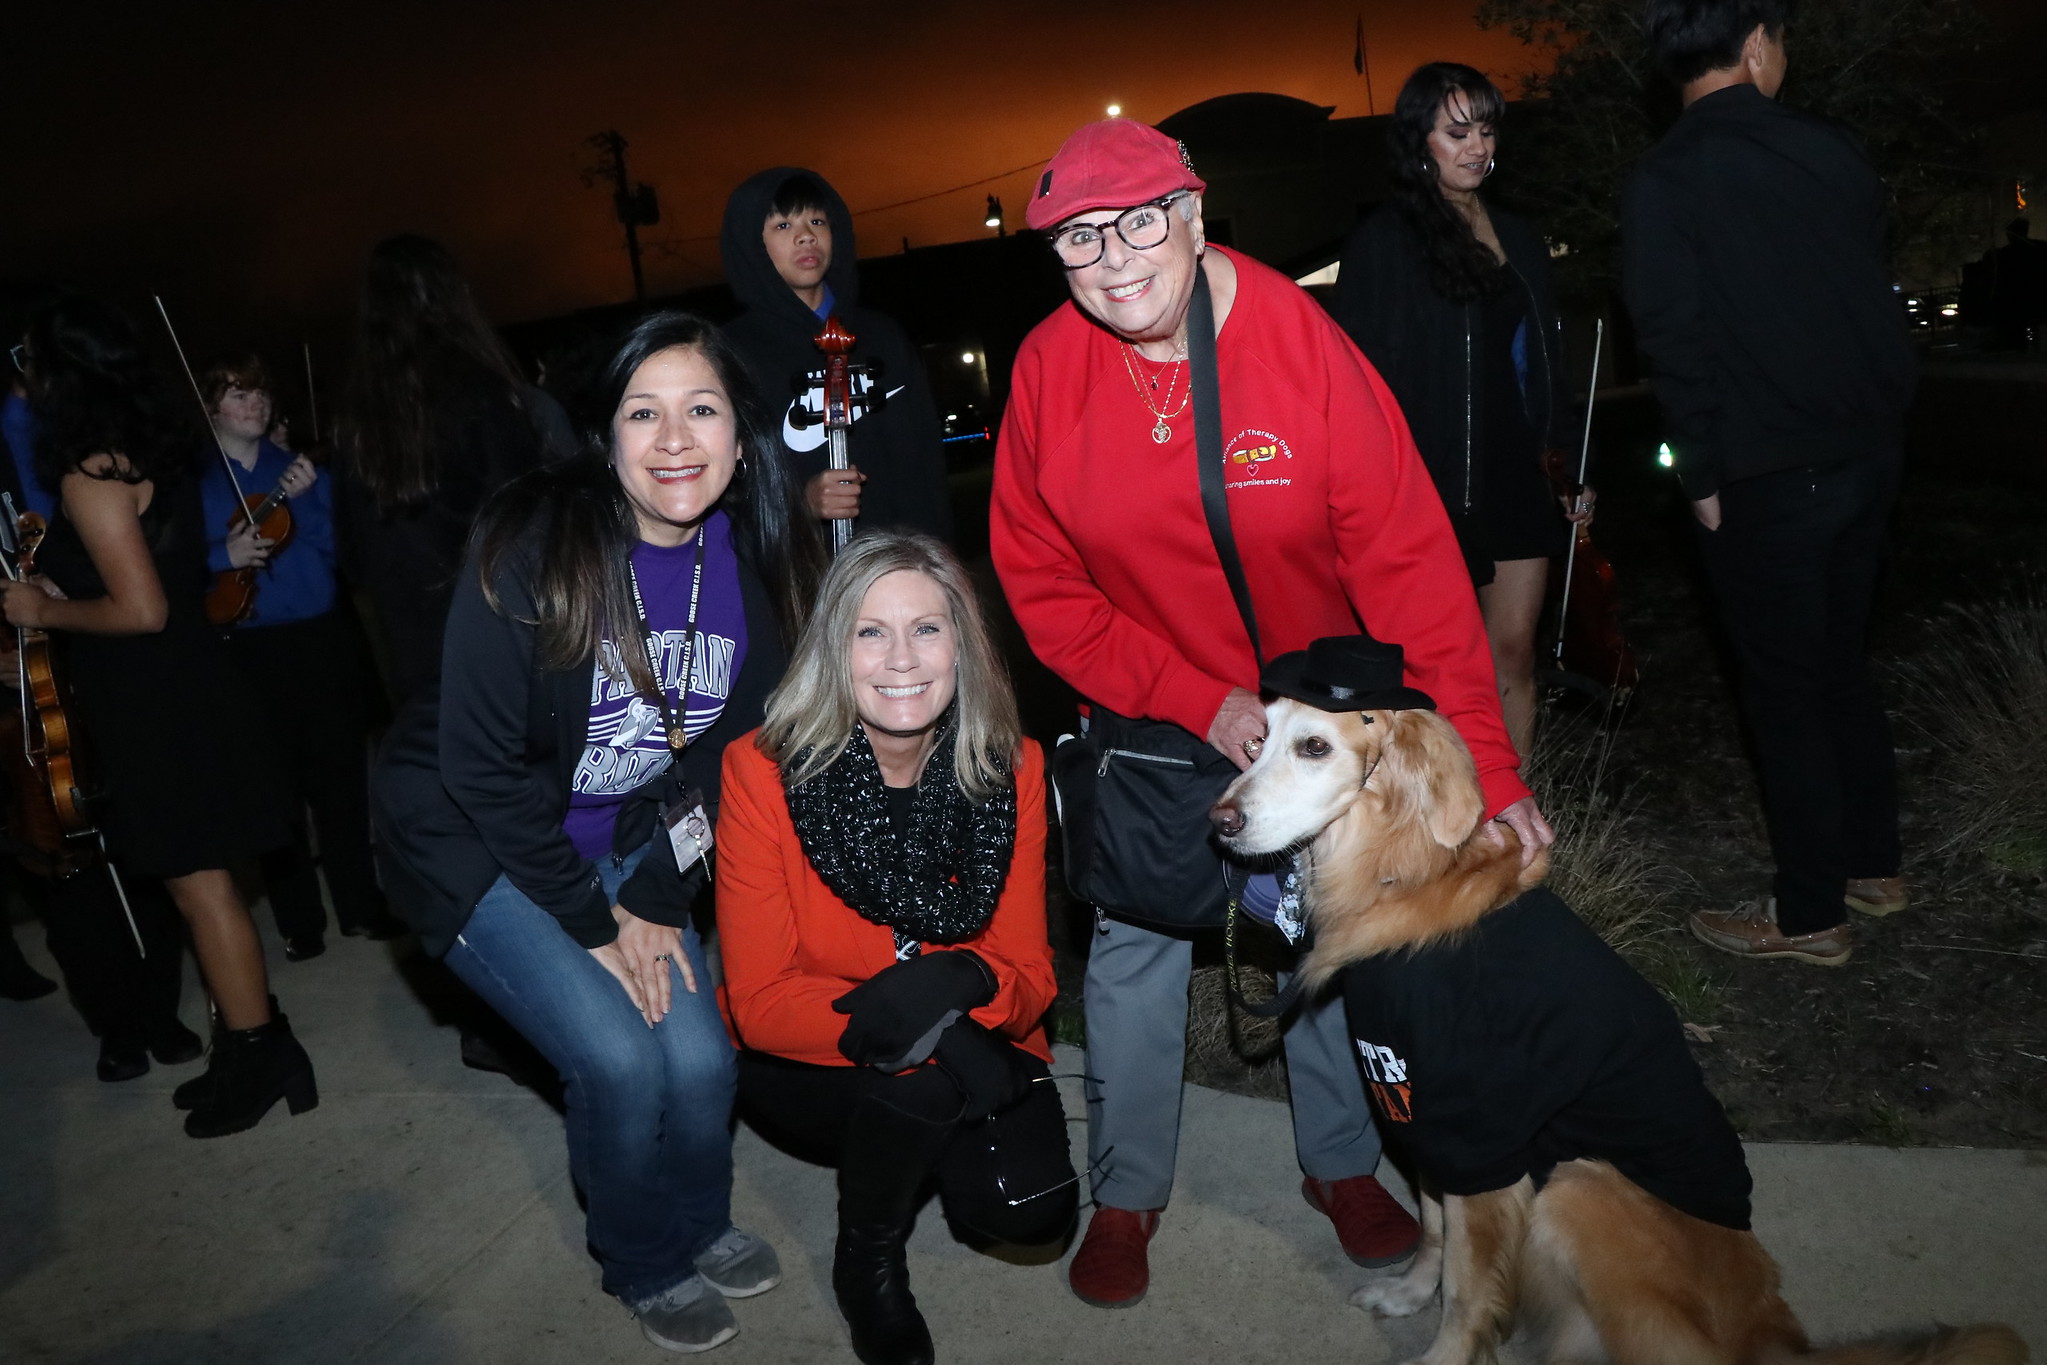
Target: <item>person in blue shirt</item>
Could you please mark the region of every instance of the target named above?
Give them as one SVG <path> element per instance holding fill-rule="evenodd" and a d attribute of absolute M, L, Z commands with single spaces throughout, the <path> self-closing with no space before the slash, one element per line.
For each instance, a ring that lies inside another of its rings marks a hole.
<path fill-rule="evenodd" d="M 288 959 L 299 961 L 323 952 L 326 917 L 303 814 L 309 810 L 337 923 L 343 935 L 386 939 L 404 932 L 387 910 L 375 876 L 370 849 L 367 773 L 372 688 L 364 639 L 350 607 L 337 591 L 331 485 L 307 458 L 271 442 L 275 412 L 269 377 L 259 357 L 249 356 L 210 366 L 201 379 L 218 446 L 202 463 L 201 487 L 209 536 L 209 567 L 216 575 L 244 568 L 256 569 L 254 605 L 242 620 L 221 624 L 233 655 L 274 717 L 274 724 L 250 727 L 250 740 L 280 772 L 301 811 L 293 844 L 264 856 L 261 868 Z M 285 494 L 294 529 L 289 541 L 276 544 L 245 523 L 230 532 L 242 499 L 275 491 Z"/>

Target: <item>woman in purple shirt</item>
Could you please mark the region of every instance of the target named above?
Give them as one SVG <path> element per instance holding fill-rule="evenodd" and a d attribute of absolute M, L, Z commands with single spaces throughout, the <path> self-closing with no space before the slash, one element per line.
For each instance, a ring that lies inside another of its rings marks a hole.
<path fill-rule="evenodd" d="M 423 942 L 554 1064 L 563 1080 L 571 1169 L 587 1200 L 587 1240 L 602 1266 L 604 1288 L 631 1307 L 648 1339 L 671 1350 L 707 1351 L 738 1331 L 725 1300 L 764 1292 L 780 1281 L 774 1251 L 730 1223 L 733 1052 L 707 976 L 691 909 L 710 881 L 709 836 L 723 744 L 757 726 L 817 579 L 822 553 L 776 443 L 758 420 L 742 368 L 717 332 L 692 315 L 662 312 L 636 324 L 605 374 L 610 420 L 581 457 L 521 478 L 487 506 L 448 617 L 440 683 L 407 705 L 379 759 L 373 802 L 387 892 Z"/>

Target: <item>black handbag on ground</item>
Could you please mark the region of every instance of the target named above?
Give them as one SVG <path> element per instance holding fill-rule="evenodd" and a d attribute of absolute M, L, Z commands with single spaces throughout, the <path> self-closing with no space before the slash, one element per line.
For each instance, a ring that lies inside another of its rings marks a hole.
<path fill-rule="evenodd" d="M 1208 812 L 1240 770 L 1204 739 L 1171 722 L 1124 717 L 1092 704 L 1086 734 L 1066 738 L 1057 746 L 1050 763 L 1063 837 L 1064 869 L 1070 890 L 1113 918 L 1168 932 L 1220 929 L 1245 872 L 1222 857 L 1212 841 Z M 1189 315 L 1190 381 L 1203 514 L 1260 667 L 1263 657 L 1248 587 L 1229 524 L 1225 488 L 1213 307 L 1204 270 L 1198 273 Z"/>

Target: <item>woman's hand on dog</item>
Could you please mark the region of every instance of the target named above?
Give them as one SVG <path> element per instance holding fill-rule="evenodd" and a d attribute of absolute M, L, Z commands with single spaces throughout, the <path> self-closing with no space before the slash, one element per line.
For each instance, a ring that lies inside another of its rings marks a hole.
<path fill-rule="evenodd" d="M 1555 832 L 1541 812 L 1533 796 L 1523 798 L 1501 811 L 1485 826 L 1486 837 L 1502 848 L 1506 845 L 1505 834 L 1497 827 L 1503 824 L 1512 828 L 1519 838 L 1522 867 L 1528 866 L 1540 851 L 1549 847 L 1555 841 Z"/>
<path fill-rule="evenodd" d="M 1249 769 L 1266 734 L 1266 716 L 1264 706 L 1255 694 L 1243 688 L 1233 688 L 1226 696 L 1212 723 L 1206 740 L 1240 769 Z"/>

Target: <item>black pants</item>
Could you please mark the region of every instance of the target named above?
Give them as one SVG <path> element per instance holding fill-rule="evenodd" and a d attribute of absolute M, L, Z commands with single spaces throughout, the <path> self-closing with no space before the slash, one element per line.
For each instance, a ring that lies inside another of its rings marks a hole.
<path fill-rule="evenodd" d="M 893 1077 L 869 1067 L 816 1066 L 750 1050 L 740 1053 L 739 1105 L 743 1115 L 770 1139 L 808 1159 L 839 1167 L 840 1217 L 847 1222 L 880 1221 L 935 1182 L 944 1212 L 956 1235 L 973 1245 L 1043 1245 L 1064 1236 L 1077 1210 L 1078 1184 L 1072 1169 L 1066 1118 L 1056 1088 L 1050 1081 L 1035 1083 L 1025 1101 L 985 1122 L 961 1123 L 962 1094 L 948 1076 L 933 1064 Z M 1038 1074 L 1050 1073 L 1034 1056 L 1029 1063 Z"/>
<path fill-rule="evenodd" d="M 63 975 L 70 997 L 90 1029 L 104 1040 L 131 1045 L 146 1043 L 176 1019 L 182 980 L 184 923 L 161 880 L 130 875 L 121 879 L 147 954 L 140 953 L 106 867 L 99 865 L 53 881 L 10 867 L 8 871 L 45 927 L 47 944 Z"/>
<path fill-rule="evenodd" d="M 384 905 L 371 858 L 367 776 L 373 680 L 366 661 L 366 645 L 351 611 L 345 605 L 312 620 L 269 626 L 240 627 L 226 632 L 231 654 L 261 696 L 272 719 L 249 737 L 252 748 L 276 771 L 292 808 L 295 833 L 291 844 L 261 856 L 260 866 L 280 933 L 288 940 L 323 933 L 327 921 L 306 825 L 308 809 L 337 919 L 345 929 L 376 918 Z"/>
<path fill-rule="evenodd" d="M 1765 816 L 1776 867 L 1773 885 L 1780 928 L 1791 935 L 1819 931 L 1844 922 L 1843 885 L 1848 878 L 1894 876 L 1900 867 L 1895 761 L 1888 721 L 1875 692 L 1864 651 L 1887 525 L 1898 491 L 1901 456 L 1889 450 L 1837 465 L 1758 476 L 1722 487 L 1720 530 L 1700 533 L 1707 568 L 1738 663 L 1740 700 L 1757 751 Z"/>

